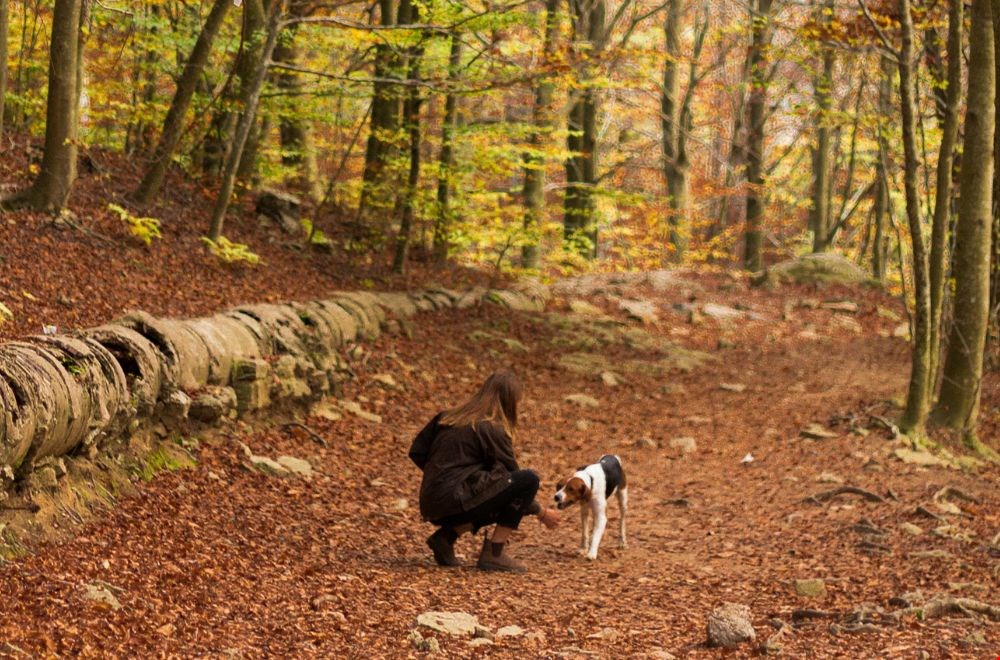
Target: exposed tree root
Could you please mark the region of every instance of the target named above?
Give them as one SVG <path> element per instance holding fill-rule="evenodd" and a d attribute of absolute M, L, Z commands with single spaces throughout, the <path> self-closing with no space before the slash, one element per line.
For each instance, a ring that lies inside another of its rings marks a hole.
<path fill-rule="evenodd" d="M 284 423 L 281 428 L 286 431 L 297 428 L 306 432 L 312 440 L 323 447 L 328 447 L 327 441 L 306 425 L 298 422 Z"/>
<path fill-rule="evenodd" d="M 843 494 L 852 494 L 860 496 L 866 500 L 881 503 L 885 502 L 884 498 L 870 491 L 857 487 L 848 485 L 844 485 L 836 488 L 811 495 L 803 500 L 819 503 Z"/>
<path fill-rule="evenodd" d="M 920 619 L 925 620 L 939 617 L 954 613 L 963 614 L 973 619 L 977 615 L 983 615 L 994 621 L 1000 621 L 1000 606 L 994 605 L 973 599 L 967 598 L 957 598 L 947 597 L 934 599 L 918 607 L 911 607 L 896 611 L 891 614 L 894 619 L 898 620 L 904 616 L 913 615 Z"/>

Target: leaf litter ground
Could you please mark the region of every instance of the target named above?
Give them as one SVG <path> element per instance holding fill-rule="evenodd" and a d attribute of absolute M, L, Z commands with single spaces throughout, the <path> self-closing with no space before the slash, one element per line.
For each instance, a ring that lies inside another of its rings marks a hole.
<path fill-rule="evenodd" d="M 616 341 L 608 332 L 573 333 L 542 315 L 512 314 L 493 306 L 417 318 L 412 337 L 385 336 L 352 358 L 358 374 L 344 394 L 384 420 L 304 418 L 308 427 L 329 442 L 325 448 L 296 430 L 236 424 L 199 448 L 196 468 L 162 474 L 60 542 L 51 542 L 0 568 L 0 639 L 29 653 L 90 656 L 180 655 L 374 657 L 420 656 L 409 639 L 417 614 L 431 609 L 469 612 L 492 629 L 515 624 L 529 633 L 474 650 L 466 639 L 436 635 L 445 655 L 455 657 L 638 657 L 663 651 L 682 657 L 713 657 L 723 652 L 703 647 L 706 615 L 725 601 L 750 605 L 759 639 L 726 655 L 751 656 L 799 610 L 822 611 L 833 618 L 804 618 L 781 636 L 783 652 L 792 657 L 991 657 L 1000 646 L 998 624 L 962 615 L 884 625 L 877 611 L 899 609 L 889 601 L 911 592 L 995 600 L 1000 561 L 987 546 L 1000 528 L 997 468 L 982 468 L 978 474 L 904 464 L 891 455 L 900 445 L 877 421 L 895 414 L 890 400 L 905 390 L 908 346 L 890 333 L 899 322 L 880 310 L 893 302 L 877 293 L 845 289 L 754 291 L 729 278 L 702 276 L 694 290 L 630 291 L 655 301 L 662 319 L 645 342 Z M 472 568 L 480 541 L 466 536 L 457 545 L 466 566 L 447 570 L 434 567 L 423 540 L 431 530 L 415 510 L 419 473 L 406 457 L 409 440 L 431 414 L 468 396 L 491 370 L 511 367 L 524 378 L 526 395 L 517 446 L 522 465 L 539 471 L 548 498 L 557 479 L 606 452 L 621 455 L 630 479 L 629 550 L 616 549 L 616 506 L 597 562 L 577 556 L 578 521 L 568 510 L 558 531 L 546 532 L 533 518 L 525 521 L 512 550 L 531 567 L 527 575 L 487 575 Z M 310 482 L 248 469 L 239 440 L 262 456 L 290 455 L 309 460 L 318 473 Z M 559 366 L 559 356 L 574 350 L 597 352 L 617 367 L 618 385 Z M 636 369 L 636 361 L 662 361 L 670 342 L 715 356 L 689 372 Z M 691 299 L 749 307 L 755 317 L 691 324 L 682 306 Z M 849 298 L 861 305 L 851 324 L 805 299 Z M 848 494 L 813 503 L 805 498 L 837 486 L 838 479 L 884 498 L 881 503 Z M 108 585 L 122 605 L 118 610 L 81 598 L 87 584 Z M 984 406 L 984 437 L 997 437 L 995 382 L 991 380 Z M 794 580 L 823 578 L 826 595 L 810 600 L 795 595 Z M 934 498 L 947 485 L 978 498 L 977 504 L 956 499 L 950 514 Z M 580 392 L 599 400 L 599 408 L 580 408 L 564 398 Z M 799 434 L 814 423 L 838 435 L 814 441 Z M 694 438 L 697 449 L 687 454 L 669 444 L 676 437 Z M 852 614 L 864 609 L 865 632 L 849 633 Z M 622 321 L 617 305 L 592 299 Z M 399 389 L 387 389 L 383 373 L 391 373 Z M 904 522 L 921 528 L 919 537 L 904 530 Z"/>

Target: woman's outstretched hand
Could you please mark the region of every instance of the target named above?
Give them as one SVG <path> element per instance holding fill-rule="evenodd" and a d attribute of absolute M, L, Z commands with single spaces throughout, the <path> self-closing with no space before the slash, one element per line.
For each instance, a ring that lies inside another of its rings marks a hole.
<path fill-rule="evenodd" d="M 541 523 L 548 529 L 553 529 L 558 526 L 560 519 L 560 513 L 555 509 L 545 507 L 539 512 L 538 517 Z"/>

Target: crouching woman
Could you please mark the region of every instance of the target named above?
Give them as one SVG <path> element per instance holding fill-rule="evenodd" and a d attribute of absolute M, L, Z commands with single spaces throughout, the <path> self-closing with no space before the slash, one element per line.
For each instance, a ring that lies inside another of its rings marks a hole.
<path fill-rule="evenodd" d="M 506 548 L 511 535 L 525 515 L 536 515 L 549 530 L 558 524 L 559 512 L 542 506 L 535 498 L 539 485 L 539 476 L 533 471 L 519 468 L 513 447 L 517 423 L 517 406 L 522 392 L 518 378 L 509 372 L 496 372 L 489 377 L 475 396 L 459 407 L 439 413 L 421 430 L 412 443 L 409 456 L 423 472 L 419 498 L 421 515 L 439 528 L 426 540 L 439 566 L 459 566 L 454 553 L 454 542 L 465 532 L 476 533 L 480 528 L 495 525 L 491 536 L 484 534 L 484 543 L 477 564 L 478 568 L 486 570 L 525 572 L 525 564 L 510 556 Z"/>

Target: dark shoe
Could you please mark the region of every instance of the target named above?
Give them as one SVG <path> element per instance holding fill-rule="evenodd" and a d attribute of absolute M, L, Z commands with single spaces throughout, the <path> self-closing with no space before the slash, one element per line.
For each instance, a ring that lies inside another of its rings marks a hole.
<path fill-rule="evenodd" d="M 484 544 L 477 563 L 477 568 L 489 571 L 501 571 L 508 572 L 523 573 L 527 571 L 526 565 L 506 553 L 506 543 L 492 543 L 488 538 L 484 538 Z"/>
<path fill-rule="evenodd" d="M 449 528 L 442 527 L 427 538 L 426 542 L 428 546 L 432 551 L 436 562 L 439 566 L 446 566 L 453 567 L 461 565 L 454 553 L 454 543 L 457 538 L 457 534 Z"/>

